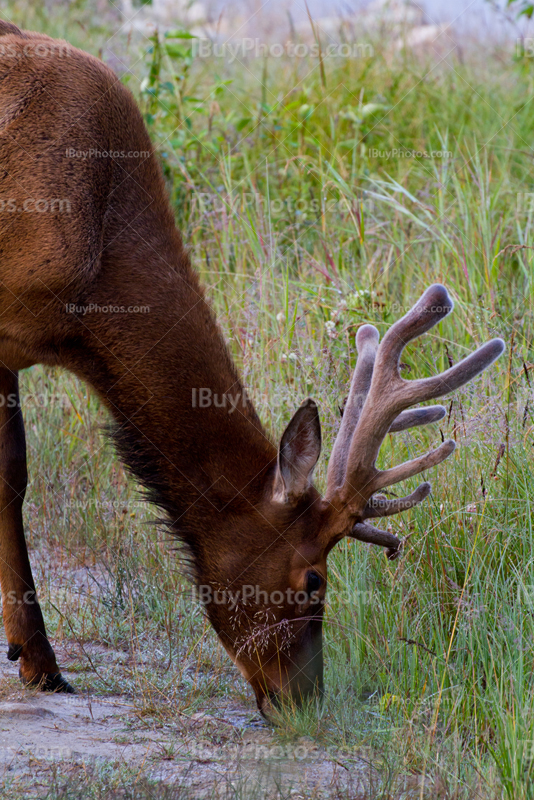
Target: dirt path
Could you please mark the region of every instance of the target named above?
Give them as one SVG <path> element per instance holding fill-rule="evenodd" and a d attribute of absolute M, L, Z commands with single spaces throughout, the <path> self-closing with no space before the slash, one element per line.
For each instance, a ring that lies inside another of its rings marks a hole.
<path fill-rule="evenodd" d="M 204 798 L 238 796 L 265 798 L 368 797 L 370 768 L 363 758 L 342 763 L 317 747 L 311 739 L 303 738 L 289 744 L 277 744 L 270 728 L 247 707 L 234 703 L 209 714 L 182 715 L 180 725 L 147 726 L 130 702 L 120 697 L 50 695 L 19 689 L 15 681 L 16 665 L 6 663 L 5 667 L 9 677 L 5 679 L 0 706 L 0 782 L 23 786 L 47 786 L 47 774 L 54 768 L 65 774 L 74 768 L 108 764 L 123 765 L 138 772 L 139 776 L 181 789 L 180 797 Z"/>

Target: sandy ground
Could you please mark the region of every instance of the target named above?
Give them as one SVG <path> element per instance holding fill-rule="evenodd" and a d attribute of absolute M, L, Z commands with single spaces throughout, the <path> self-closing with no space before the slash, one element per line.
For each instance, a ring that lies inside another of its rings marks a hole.
<path fill-rule="evenodd" d="M 13 690 L 4 691 L 0 707 L 0 783 L 34 787 L 37 797 L 39 785 L 47 786 L 47 774 L 54 768 L 65 775 L 73 768 L 98 762 L 127 765 L 139 771 L 139 775 L 182 789 L 179 795 L 197 798 L 217 797 L 222 787 L 246 786 L 245 797 L 289 797 L 295 798 L 344 797 L 358 798 L 369 797 L 370 783 L 374 783 L 376 776 L 364 756 L 342 761 L 316 746 L 312 740 L 305 737 L 286 745 L 276 744 L 272 731 L 251 708 L 234 703 L 217 709 L 214 713 L 198 713 L 180 716 L 181 724 L 151 726 L 144 723 L 132 704 L 119 697 L 100 698 L 81 695 L 52 695 L 19 689 L 15 681 L 18 668 L 6 661 L 1 668 Z"/>

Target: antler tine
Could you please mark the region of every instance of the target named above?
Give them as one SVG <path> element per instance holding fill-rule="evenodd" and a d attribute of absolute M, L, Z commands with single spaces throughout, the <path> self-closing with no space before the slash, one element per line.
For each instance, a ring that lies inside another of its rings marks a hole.
<path fill-rule="evenodd" d="M 345 472 L 348 455 L 353 435 L 371 384 L 373 369 L 379 341 L 379 333 L 375 327 L 367 324 L 359 328 L 356 335 L 357 363 L 352 377 L 351 384 L 340 427 L 332 451 L 328 467 L 327 478 L 328 485 L 339 486 L 342 482 Z"/>
<path fill-rule="evenodd" d="M 438 420 L 444 416 L 445 410 L 440 406 L 406 410 L 410 405 L 446 394 L 466 383 L 488 366 L 503 352 L 504 344 L 499 338 L 487 343 L 454 367 L 435 377 L 416 380 L 404 380 L 399 374 L 399 362 L 402 351 L 408 342 L 427 331 L 451 312 L 453 304 L 444 286 L 437 284 L 428 289 L 417 304 L 386 333 L 377 351 L 369 391 L 353 433 L 342 478 L 336 473 L 337 490 L 329 484 L 328 501 L 335 496 L 342 505 L 347 507 L 358 522 L 370 517 L 385 516 L 399 512 L 422 501 L 429 494 L 429 484 L 423 484 L 411 495 L 405 498 L 390 500 L 372 500 L 372 495 L 379 490 L 422 472 L 440 463 L 453 452 L 456 443 L 448 441 L 426 455 L 384 471 L 377 470 L 375 464 L 382 441 L 389 430 L 396 431 Z"/>
<path fill-rule="evenodd" d="M 438 405 L 421 408 L 412 409 L 401 412 L 390 426 L 389 431 L 391 433 L 403 431 L 407 429 L 440 421 L 446 414 L 446 409 L 442 406 Z"/>
<path fill-rule="evenodd" d="M 380 517 L 390 516 L 413 507 L 423 501 L 431 492 L 431 483 L 425 482 L 418 487 L 414 492 L 407 497 L 388 499 L 381 495 L 375 495 L 371 497 L 363 513 L 363 520 Z M 378 529 L 363 521 L 354 525 L 348 535 L 355 539 L 387 548 L 386 555 L 391 560 L 396 559 L 402 551 L 403 543 L 395 534 Z"/>
<path fill-rule="evenodd" d="M 453 367 L 441 374 L 430 378 L 413 381 L 402 381 L 402 388 L 405 389 L 403 402 L 407 405 L 447 394 L 464 385 L 489 366 L 501 355 L 505 347 L 503 340 L 499 339 L 494 339 L 482 346 L 476 351 Z M 425 455 L 385 471 L 377 473 L 373 482 L 373 491 L 387 487 L 413 476 L 440 463 L 448 457 L 455 449 L 455 441 L 449 440 L 436 449 Z"/>
<path fill-rule="evenodd" d="M 403 380 L 406 399 L 408 405 L 446 395 L 468 382 L 494 362 L 504 351 L 505 345 L 502 339 L 496 338 L 486 343 L 457 364 L 439 375 L 428 378 L 409 381 Z"/>
<path fill-rule="evenodd" d="M 372 486 L 372 492 L 388 487 L 436 466 L 450 456 L 455 449 L 456 445 L 454 440 L 447 440 L 438 447 L 426 454 L 384 471 L 378 471 Z"/>
<path fill-rule="evenodd" d="M 366 523 L 356 523 L 352 529 L 350 536 L 354 539 L 388 548 L 388 558 L 395 558 L 399 553 L 402 543 L 396 535 L 376 528 Z"/>
<path fill-rule="evenodd" d="M 406 345 L 412 340 L 426 332 L 450 313 L 454 306 L 453 302 L 444 286 L 440 284 L 434 284 L 426 290 L 420 299 L 405 316 L 392 325 L 385 335 L 383 339 L 378 358 L 381 366 L 380 376 L 387 381 L 394 375 L 399 379 L 398 367 L 401 354 Z"/>
<path fill-rule="evenodd" d="M 419 504 L 430 494 L 431 486 L 430 482 L 424 482 L 412 493 L 405 497 L 388 499 L 383 495 L 375 495 L 371 497 L 364 511 L 363 515 L 364 519 L 377 518 L 390 516 L 411 508 Z"/>

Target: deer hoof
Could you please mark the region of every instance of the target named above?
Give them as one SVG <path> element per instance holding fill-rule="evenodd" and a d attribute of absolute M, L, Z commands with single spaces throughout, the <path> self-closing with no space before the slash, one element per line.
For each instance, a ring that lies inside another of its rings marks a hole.
<path fill-rule="evenodd" d="M 67 680 L 62 677 L 61 673 L 46 673 L 38 677 L 28 680 L 19 671 L 19 676 L 22 683 L 28 687 L 37 688 L 42 691 L 57 693 L 76 694 L 75 689 L 69 684 Z"/>
<path fill-rule="evenodd" d="M 11 661 L 17 661 L 22 653 L 22 645 L 9 644 L 8 646 L 7 659 Z"/>

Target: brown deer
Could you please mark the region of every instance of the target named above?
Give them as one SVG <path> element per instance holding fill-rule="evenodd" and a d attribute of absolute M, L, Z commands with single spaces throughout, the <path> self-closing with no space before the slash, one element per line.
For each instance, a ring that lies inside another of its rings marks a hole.
<path fill-rule="evenodd" d="M 17 371 L 38 363 L 68 369 L 94 388 L 114 419 L 114 437 L 122 459 L 148 492 L 148 498 L 166 513 L 172 531 L 188 548 L 201 599 L 223 646 L 254 690 L 260 710 L 267 713 L 274 698 L 314 696 L 322 687 L 322 622 L 329 550 L 346 536 L 385 547 L 393 559 L 402 544 L 394 534 L 376 529 L 367 521 L 410 509 L 429 495 L 428 482 L 406 497 L 387 499 L 380 491 L 439 464 L 455 450 L 451 440 L 426 455 L 382 471 L 374 465 L 385 434 L 440 420 L 445 413 L 442 407 L 407 408 L 455 390 L 491 364 L 502 352 L 505 344 L 497 338 L 440 375 L 422 380 L 404 380 L 399 375 L 399 359 L 406 344 L 442 320 L 454 307 L 443 285 L 430 286 L 416 306 L 388 330 L 380 344 L 377 329 L 365 324 L 356 335 L 358 359 L 341 425 L 330 459 L 324 499 L 310 482 L 322 445 L 316 404 L 308 399 L 295 413 L 276 448 L 269 440 L 244 390 L 175 226 L 160 169 L 140 113 L 130 92 L 101 61 L 64 43 L 0 21 L 0 396 L 16 396 L 16 403 L 0 402 L 0 580 L 9 660 L 19 660 L 21 681 L 49 690 L 73 691 L 62 677 L 46 632 L 34 585 L 23 532 L 22 507 L 27 481 L 24 428 L 18 397 Z M 102 313 L 110 304 L 127 309 L 148 305 L 150 313 Z M 219 403 L 194 402 L 196 392 L 208 389 Z"/>

